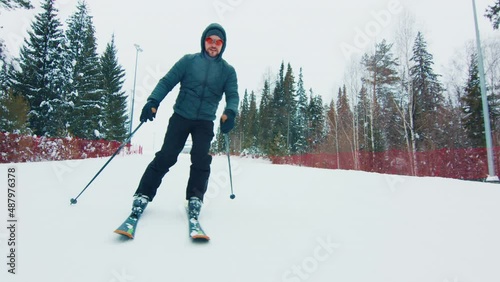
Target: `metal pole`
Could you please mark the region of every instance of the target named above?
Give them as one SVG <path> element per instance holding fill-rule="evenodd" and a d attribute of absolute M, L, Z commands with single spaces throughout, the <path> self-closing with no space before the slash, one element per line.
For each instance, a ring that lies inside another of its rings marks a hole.
<path fill-rule="evenodd" d="M 135 69 L 134 76 L 133 91 L 131 107 L 130 121 L 129 128 L 129 136 L 132 132 L 133 124 L 133 117 L 135 100 L 136 80 L 137 71 L 138 61 L 138 53 L 143 51 L 139 45 L 138 44 L 134 44 L 134 45 L 136 49 L 136 54 Z M 131 140 L 128 141 L 131 142 Z"/>
<path fill-rule="evenodd" d="M 228 161 L 229 170 L 230 180 L 230 185 L 231 191 L 230 198 L 233 199 L 235 198 L 235 195 L 233 191 L 232 175 L 231 168 L 230 157 L 229 140 L 229 135 L 230 134 L 226 133 L 224 135 L 226 145 L 226 149 Z"/>
<path fill-rule="evenodd" d="M 495 173 L 492 145 L 491 128 L 489 115 L 489 111 L 487 99 L 485 78 L 482 52 L 477 16 L 475 0 L 472 0 L 474 17 L 476 37 L 476 41 L 478 58 L 478 64 L 480 80 L 480 84 L 482 100 L 483 115 L 484 121 L 486 142 L 487 150 L 488 172 L 488 176 L 486 181 L 499 181 L 499 180 Z"/>

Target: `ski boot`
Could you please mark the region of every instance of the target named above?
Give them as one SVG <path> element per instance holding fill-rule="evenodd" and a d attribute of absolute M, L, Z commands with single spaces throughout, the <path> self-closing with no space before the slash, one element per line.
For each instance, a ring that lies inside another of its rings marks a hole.
<path fill-rule="evenodd" d="M 187 212 L 189 219 L 189 235 L 193 241 L 204 242 L 209 242 L 210 238 L 204 231 L 199 223 L 198 219 L 202 205 L 202 200 L 196 197 L 191 197 L 188 202 Z"/>
<path fill-rule="evenodd" d="M 142 214 L 144 210 L 147 206 L 150 200 L 148 196 L 144 195 L 135 195 L 134 197 L 132 210 L 132 214 L 138 217 Z"/>
<path fill-rule="evenodd" d="M 198 219 L 202 205 L 202 201 L 197 197 L 192 197 L 189 199 L 188 206 L 188 215 L 190 219 L 193 219 L 198 220 Z"/>

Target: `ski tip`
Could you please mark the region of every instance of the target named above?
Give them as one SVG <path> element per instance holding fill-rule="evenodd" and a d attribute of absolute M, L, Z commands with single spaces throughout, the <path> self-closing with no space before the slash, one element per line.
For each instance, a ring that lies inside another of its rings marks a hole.
<path fill-rule="evenodd" d="M 118 230 L 113 231 L 116 233 L 127 237 L 130 239 L 133 239 L 134 238 L 133 235 L 125 231 L 117 229 Z"/>
<path fill-rule="evenodd" d="M 206 235 L 196 234 L 198 235 L 194 235 L 190 236 L 193 241 L 198 242 L 208 242 L 210 239 L 210 237 Z"/>

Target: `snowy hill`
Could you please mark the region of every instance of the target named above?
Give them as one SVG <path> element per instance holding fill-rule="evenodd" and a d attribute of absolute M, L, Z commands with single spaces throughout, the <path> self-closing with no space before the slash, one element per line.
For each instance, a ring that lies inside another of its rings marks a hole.
<path fill-rule="evenodd" d="M 500 282 L 500 227 L 500 185 L 447 179 L 393 176 L 362 172 L 273 165 L 263 160 L 232 158 L 235 199 L 231 201 L 226 156 L 214 157 L 210 187 L 199 221 L 212 239 L 208 244 L 192 243 L 188 237 L 186 216 L 184 210 L 184 195 L 189 169 L 189 155 L 181 154 L 178 162 L 165 178 L 155 200 L 149 205 L 140 222 L 134 240 L 124 240 L 112 231 L 128 216 L 136 185 L 152 155 L 116 157 L 79 199 L 78 204 L 71 206 L 70 199 L 79 193 L 107 159 L 95 159 L 61 162 L 2 164 L 0 182 L 6 187 L 9 167 L 16 167 L 16 231 L 12 234 L 9 228 L 6 188 L 0 195 L 0 217 L 3 222 L 0 231 L 0 252 L 2 259 L 0 281 L 103 282 L 208 281 L 227 282 L 242 281 L 246 282 L 267 281 L 297 282 L 301 281 L 384 282 Z M 15 275 L 8 273 L 10 248 L 8 244 L 13 235 L 16 242 Z"/>

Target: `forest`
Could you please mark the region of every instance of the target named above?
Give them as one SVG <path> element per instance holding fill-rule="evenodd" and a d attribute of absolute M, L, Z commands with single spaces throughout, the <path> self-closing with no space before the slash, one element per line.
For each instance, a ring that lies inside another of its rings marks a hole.
<path fill-rule="evenodd" d="M 424 33 L 415 29 L 414 19 L 406 17 L 395 32 L 393 42 L 383 39 L 344 70 L 345 78 L 334 99 L 327 101 L 311 87 L 306 89 L 302 69 L 293 67 L 293 62 L 282 62 L 276 69 L 277 75 L 269 75 L 259 90 L 240 89 L 241 102 L 235 129 L 230 133 L 232 154 L 274 157 L 298 156 L 312 154 L 346 155 L 349 165 L 342 165 L 339 157 L 335 158 L 337 168 L 344 167 L 377 171 L 377 160 L 403 155 L 407 174 L 420 175 L 428 160 L 422 160 L 422 152 L 459 151 L 478 149 L 474 154 L 484 154 L 486 139 L 480 76 L 480 54 L 483 58 L 487 101 L 493 146 L 498 147 L 500 128 L 500 37 L 483 39 L 481 53 L 471 41 L 442 74 L 435 72 L 433 53 L 428 48 Z M 5 55 L 4 46 L 0 40 L 0 117 L 0 131 L 57 138 L 74 137 L 87 140 L 108 140 L 121 141 L 126 140 L 129 126 L 128 97 L 123 89 L 125 72 L 119 63 L 113 34 L 102 55 L 98 54 L 93 21 L 85 2 L 79 2 L 64 31 L 53 0 L 43 0 L 42 4 L 43 12 L 36 16 L 18 58 L 10 59 Z M 498 29 L 500 0 L 498 0 L 485 12 L 494 29 Z M 2 0 L 2 9 L 30 8 L 31 4 L 25 0 Z M 224 138 L 218 133 L 212 147 L 212 153 L 225 153 Z M 365 169 L 368 158 L 370 165 Z"/>

